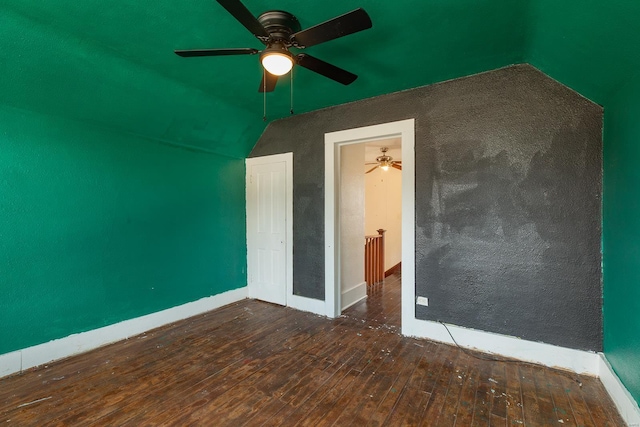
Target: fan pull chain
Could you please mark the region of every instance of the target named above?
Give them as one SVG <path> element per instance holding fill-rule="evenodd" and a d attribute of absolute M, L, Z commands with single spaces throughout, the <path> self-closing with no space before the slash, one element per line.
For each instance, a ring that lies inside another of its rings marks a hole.
<path fill-rule="evenodd" d="M 263 122 L 265 122 L 267 121 L 266 114 L 266 71 L 263 67 Z"/>
<path fill-rule="evenodd" d="M 293 73 L 293 67 L 290 72 L 290 114 L 292 115 L 294 114 L 293 103 L 293 78 L 294 80 Z"/>

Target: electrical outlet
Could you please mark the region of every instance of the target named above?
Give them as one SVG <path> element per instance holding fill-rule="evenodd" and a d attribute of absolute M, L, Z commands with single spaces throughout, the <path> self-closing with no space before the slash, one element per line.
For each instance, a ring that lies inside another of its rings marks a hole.
<path fill-rule="evenodd" d="M 428 303 L 428 298 L 426 297 L 418 296 L 416 302 L 419 305 L 426 306 L 430 305 Z"/>

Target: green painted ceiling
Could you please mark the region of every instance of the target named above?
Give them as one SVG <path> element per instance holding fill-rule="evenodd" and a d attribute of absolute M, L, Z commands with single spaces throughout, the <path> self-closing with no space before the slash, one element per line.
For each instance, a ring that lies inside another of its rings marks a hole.
<path fill-rule="evenodd" d="M 179 58 L 172 50 L 183 48 L 263 47 L 258 41 L 214 0 L 181 2 L 174 0 L 132 1 L 61 0 L 45 2 L 40 0 L 3 0 L 0 9 L 0 102 L 5 107 L 58 116 L 149 138 L 198 147 L 234 157 L 245 157 L 264 129 L 262 95 L 257 92 L 262 70 L 257 56 L 205 58 Z M 294 75 L 294 109 L 299 113 L 483 71 L 522 61 L 528 32 L 528 2 L 507 0 L 432 0 L 417 2 L 404 1 L 356 0 L 317 2 L 244 0 L 245 5 L 256 15 L 266 10 L 281 9 L 296 14 L 303 29 L 359 7 L 365 8 L 373 20 L 373 29 L 306 49 L 308 53 L 358 74 L 360 78 L 347 88 L 300 67 Z M 268 120 L 288 116 L 290 94 L 286 79 L 282 79 L 275 92 L 267 96 Z"/>

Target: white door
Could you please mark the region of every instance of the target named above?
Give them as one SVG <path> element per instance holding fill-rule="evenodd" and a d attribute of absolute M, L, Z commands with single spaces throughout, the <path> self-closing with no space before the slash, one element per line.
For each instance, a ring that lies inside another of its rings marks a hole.
<path fill-rule="evenodd" d="M 261 158 L 247 158 L 247 239 L 248 289 L 250 297 L 282 305 L 287 305 L 287 284 L 290 278 L 287 277 L 287 241 L 288 237 L 287 210 L 287 161 L 277 156 L 269 156 Z"/>

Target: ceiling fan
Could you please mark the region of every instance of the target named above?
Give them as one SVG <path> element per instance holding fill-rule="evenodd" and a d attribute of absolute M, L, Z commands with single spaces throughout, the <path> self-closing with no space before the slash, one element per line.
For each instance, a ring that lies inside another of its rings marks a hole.
<path fill-rule="evenodd" d="M 380 150 L 382 153 L 382 155 L 377 157 L 375 162 L 364 163 L 367 165 L 375 164 L 376 165 L 364 174 L 367 174 L 373 171 L 378 167 L 385 171 L 386 171 L 391 167 L 396 168 L 394 169 L 402 170 L 401 161 L 394 161 L 392 157 L 387 155 L 388 147 L 381 147 Z"/>
<path fill-rule="evenodd" d="M 372 27 L 371 19 L 364 9 L 360 8 L 309 28 L 302 30 L 298 19 L 289 12 L 277 10 L 266 11 L 256 18 L 239 0 L 217 0 L 228 12 L 267 47 L 262 51 L 252 48 L 209 49 L 175 50 L 176 54 L 182 57 L 238 55 L 251 55 L 260 54 L 261 62 L 265 70 L 258 92 L 270 92 L 274 90 L 278 77 L 289 72 L 294 64 L 298 65 L 345 85 L 351 84 L 358 76 L 305 53 L 291 54 L 290 48 L 302 49 L 358 32 Z"/>

